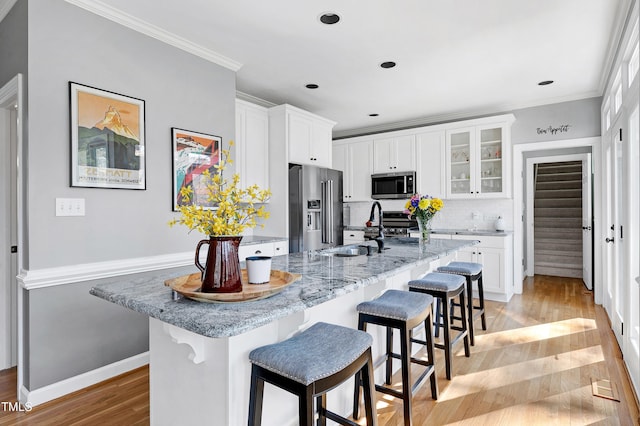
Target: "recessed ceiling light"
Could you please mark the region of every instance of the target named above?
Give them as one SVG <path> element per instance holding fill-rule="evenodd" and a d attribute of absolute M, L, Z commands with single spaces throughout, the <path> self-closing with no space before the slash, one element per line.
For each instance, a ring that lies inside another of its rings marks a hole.
<path fill-rule="evenodd" d="M 309 89 L 316 89 L 320 87 L 316 84 L 307 84 L 305 87 Z"/>
<path fill-rule="evenodd" d="M 551 80 L 544 80 L 546 81 L 542 81 L 538 83 L 538 85 L 543 86 L 552 84 L 555 81 Z"/>
<path fill-rule="evenodd" d="M 368 115 L 371 117 L 376 117 L 380 115 L 377 113 L 372 113 Z"/>
<path fill-rule="evenodd" d="M 337 23 L 340 19 L 340 16 L 334 13 L 328 12 L 322 15 L 321 15 L 319 19 L 323 24 L 330 25 Z"/>
<path fill-rule="evenodd" d="M 396 65 L 396 63 L 392 61 L 387 61 L 382 63 L 381 62 L 380 67 L 381 67 L 386 69 L 395 67 Z"/>

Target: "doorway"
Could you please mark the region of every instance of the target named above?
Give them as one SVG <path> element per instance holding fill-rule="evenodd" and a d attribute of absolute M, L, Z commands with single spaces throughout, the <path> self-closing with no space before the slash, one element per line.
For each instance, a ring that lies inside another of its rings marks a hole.
<path fill-rule="evenodd" d="M 535 274 L 582 278 L 585 286 L 589 290 L 593 290 L 593 249 L 592 166 L 590 153 L 582 153 L 528 158 L 526 162 L 526 275 L 531 276 Z"/>
<path fill-rule="evenodd" d="M 22 343 L 20 338 L 22 325 L 19 320 L 21 313 L 21 290 L 18 285 L 17 276 L 22 266 L 21 198 L 20 191 L 21 172 L 22 128 L 23 117 L 22 110 L 22 76 L 19 74 L 0 89 L 0 172 L 2 176 L 0 180 L 0 256 L 0 323 L 0 370 L 18 365 L 18 390 L 22 384 Z"/>

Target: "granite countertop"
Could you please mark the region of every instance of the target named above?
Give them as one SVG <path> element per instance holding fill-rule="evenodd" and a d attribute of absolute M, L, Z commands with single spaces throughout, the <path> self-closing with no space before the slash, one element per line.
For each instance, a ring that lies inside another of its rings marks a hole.
<path fill-rule="evenodd" d="M 463 235 L 480 236 L 507 236 L 512 234 L 512 231 L 504 231 L 486 230 L 478 229 L 480 230 L 458 229 L 432 229 L 432 233 L 437 234 Z M 342 228 L 347 231 L 349 230 L 356 231 L 365 231 L 369 230 L 377 232 L 378 227 L 354 226 L 349 225 Z M 418 232 L 417 228 L 410 230 L 413 232 Z"/>
<path fill-rule="evenodd" d="M 270 243 L 282 241 L 287 241 L 288 239 L 283 237 L 263 236 L 250 235 L 248 236 L 243 236 L 241 241 L 241 245 L 249 245 L 266 243 Z"/>
<path fill-rule="evenodd" d="M 281 292 L 269 298 L 250 302 L 213 304 L 194 301 L 180 296 L 174 299 L 173 291 L 164 285 L 165 280 L 197 272 L 196 267 L 183 267 L 131 275 L 102 281 L 91 289 L 90 294 L 204 336 L 216 338 L 238 335 L 294 313 L 317 305 L 417 266 L 425 264 L 454 252 L 461 248 L 476 244 L 478 241 L 454 240 L 432 240 L 426 253 L 420 253 L 415 238 L 387 239 L 385 245 L 389 249 L 380 254 L 376 253 L 370 256 L 344 257 L 322 255 L 318 252 L 305 252 L 273 257 L 272 268 L 303 275 L 300 279 Z"/>

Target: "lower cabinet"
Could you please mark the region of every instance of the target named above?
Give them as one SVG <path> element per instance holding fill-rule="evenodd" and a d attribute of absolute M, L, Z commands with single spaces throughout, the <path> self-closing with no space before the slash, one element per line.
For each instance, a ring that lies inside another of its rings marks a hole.
<path fill-rule="evenodd" d="M 248 256 L 276 256 L 288 254 L 288 240 L 266 243 L 243 245 L 240 246 L 238 252 L 240 261 L 244 261 Z"/>
<path fill-rule="evenodd" d="M 438 234 L 436 238 L 448 238 L 462 240 L 477 240 L 480 244 L 458 250 L 456 257 L 456 261 L 479 263 L 483 265 L 483 286 L 485 299 L 506 302 L 513 296 L 514 289 L 512 277 L 513 262 L 512 235 L 502 236 L 491 236 L 457 235 Z"/>
<path fill-rule="evenodd" d="M 343 230 L 343 244 L 345 245 L 356 244 L 360 243 L 365 242 L 364 231 L 358 230 Z"/>

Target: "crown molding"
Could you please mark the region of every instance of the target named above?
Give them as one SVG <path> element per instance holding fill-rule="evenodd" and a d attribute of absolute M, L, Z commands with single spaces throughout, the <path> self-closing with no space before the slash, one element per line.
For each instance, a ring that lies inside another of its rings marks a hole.
<path fill-rule="evenodd" d="M 524 103 L 512 103 L 498 104 L 477 109 L 429 116 L 403 121 L 394 122 L 359 128 L 342 130 L 333 132 L 333 140 L 393 131 L 446 123 L 455 121 L 486 117 L 495 115 L 511 113 L 515 110 L 579 100 L 602 96 L 602 93 L 596 91 L 575 95 L 545 99 L 539 101 Z"/>
<path fill-rule="evenodd" d="M 17 1 L 18 0 L 0 0 L 0 22 L 5 18 Z"/>
<path fill-rule="evenodd" d="M 152 24 L 103 3 L 97 0 L 64 0 L 67 2 L 138 32 L 185 51 L 211 62 L 236 72 L 242 67 L 242 64 L 230 58 L 213 51 L 201 45 L 192 42 L 184 38 L 160 28 Z"/>
<path fill-rule="evenodd" d="M 270 102 L 258 97 L 249 94 L 241 91 L 236 91 L 236 98 L 247 102 L 261 106 L 267 108 L 271 108 L 278 105 L 277 104 Z"/>
<path fill-rule="evenodd" d="M 637 4 L 637 0 L 624 0 L 619 4 L 613 26 L 613 30 L 607 47 L 605 59 L 602 66 L 599 85 L 600 92 L 605 93 L 608 83 L 611 78 L 615 64 L 619 54 L 625 33 L 629 24 L 629 20 L 632 14 L 634 8 Z"/>

